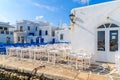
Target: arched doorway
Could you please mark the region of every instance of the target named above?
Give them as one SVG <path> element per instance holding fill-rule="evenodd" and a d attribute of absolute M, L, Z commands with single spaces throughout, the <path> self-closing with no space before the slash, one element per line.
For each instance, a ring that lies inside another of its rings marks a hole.
<path fill-rule="evenodd" d="M 98 27 L 97 30 L 97 57 L 98 61 L 110 62 L 114 62 L 115 60 L 115 56 L 116 52 L 120 51 L 119 50 L 119 43 L 118 45 L 119 41 L 119 26 L 115 24 L 109 23 L 105 24 L 104 24 Z"/>

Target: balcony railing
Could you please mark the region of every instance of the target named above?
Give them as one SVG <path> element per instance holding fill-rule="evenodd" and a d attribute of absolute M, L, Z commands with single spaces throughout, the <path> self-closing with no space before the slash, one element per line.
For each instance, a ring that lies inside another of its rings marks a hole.
<path fill-rule="evenodd" d="M 16 30 L 13 32 L 24 32 L 24 30 Z"/>
<path fill-rule="evenodd" d="M 13 32 L 12 31 L 0 30 L 0 34 L 12 35 L 13 35 Z"/>

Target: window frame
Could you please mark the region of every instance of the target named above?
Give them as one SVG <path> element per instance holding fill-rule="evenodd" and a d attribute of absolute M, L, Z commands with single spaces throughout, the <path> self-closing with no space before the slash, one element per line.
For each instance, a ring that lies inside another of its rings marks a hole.
<path fill-rule="evenodd" d="M 46 37 L 48 35 L 48 31 L 46 29 L 45 33 Z"/>
<path fill-rule="evenodd" d="M 20 31 L 23 31 L 23 26 L 20 26 Z"/>
<path fill-rule="evenodd" d="M 20 41 L 20 36 L 18 36 L 17 41 Z"/>
<path fill-rule="evenodd" d="M 30 31 L 30 26 L 27 26 L 28 31 Z"/>
<path fill-rule="evenodd" d="M 98 32 L 101 31 L 105 31 L 105 37 L 108 36 L 109 39 L 107 39 L 105 38 L 105 51 L 101 51 L 104 52 L 109 51 L 110 52 L 114 52 L 119 50 L 111 51 L 110 48 L 110 39 L 111 35 L 110 37 L 110 31 L 114 30 L 112 31 L 117 30 L 119 31 L 120 28 L 120 26 L 116 24 L 112 23 L 106 23 L 104 24 L 103 24 L 98 27 L 97 28 L 97 36 L 96 40 L 97 38 L 96 43 L 96 47 L 97 49 L 95 50 L 99 51 L 101 50 L 98 50 Z M 118 47 L 119 47 L 119 38 L 118 39 L 118 45 L 117 43 Z M 114 25 L 114 27 L 110 27 L 113 25 Z M 118 37 L 119 37 L 119 33 L 118 31 Z M 105 27 L 100 27 L 103 26 Z M 106 42 L 107 42 L 107 43 L 106 44 Z M 119 48 L 118 48 L 118 49 L 119 49 Z"/>
<path fill-rule="evenodd" d="M 37 32 L 38 28 L 37 25 L 35 29 Z"/>
<path fill-rule="evenodd" d="M 64 37 L 63 36 L 65 35 L 61 34 L 60 35 L 60 40 L 64 40 Z"/>

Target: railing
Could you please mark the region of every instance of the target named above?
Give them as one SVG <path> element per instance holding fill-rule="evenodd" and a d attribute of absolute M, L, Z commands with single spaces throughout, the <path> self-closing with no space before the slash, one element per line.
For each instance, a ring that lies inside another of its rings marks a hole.
<path fill-rule="evenodd" d="M 24 32 L 24 30 L 16 30 L 13 32 Z"/>
<path fill-rule="evenodd" d="M 0 34 L 12 35 L 13 35 L 13 32 L 12 31 L 0 30 Z"/>

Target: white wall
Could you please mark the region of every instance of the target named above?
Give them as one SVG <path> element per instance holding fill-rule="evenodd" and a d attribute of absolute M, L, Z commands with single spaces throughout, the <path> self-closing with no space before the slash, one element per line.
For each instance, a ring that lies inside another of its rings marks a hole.
<path fill-rule="evenodd" d="M 7 43 L 7 37 L 11 38 L 10 39 L 10 43 L 13 43 L 14 42 L 13 33 L 14 27 L 9 24 L 9 21 L 8 23 L 4 22 L 0 22 L 0 27 L 4 28 L 2 29 L 0 29 L 0 43 Z M 6 31 L 5 29 L 6 27 L 7 29 Z M 7 34 L 6 32 L 7 31 Z"/>
<path fill-rule="evenodd" d="M 26 39 L 27 41 L 27 36 L 26 32 L 14 32 L 14 43 L 22 43 L 21 37 L 24 37 L 24 43 L 27 43 Z M 20 41 L 18 41 L 18 37 L 20 37 Z"/>
<path fill-rule="evenodd" d="M 14 41 L 13 35 L 0 34 L 0 43 L 7 43 L 6 39 L 8 38 L 6 37 L 10 37 L 10 43 L 13 43 Z"/>
<path fill-rule="evenodd" d="M 55 30 L 56 41 L 59 42 L 71 42 L 71 30 L 69 29 L 64 29 L 62 30 Z M 60 35 L 63 34 L 63 40 L 60 39 Z"/>
<path fill-rule="evenodd" d="M 102 54 L 98 52 L 97 51 L 97 27 L 98 27 L 103 24 L 108 23 L 115 23 L 115 22 L 108 19 L 106 18 L 109 17 L 114 11 L 115 13 L 116 9 L 118 9 L 119 6 L 120 8 L 120 2 L 115 1 L 111 2 L 110 2 L 99 4 L 94 5 L 85 7 L 77 8 L 74 9 L 70 12 L 73 13 L 75 12 L 76 20 L 74 26 L 74 31 L 72 31 L 71 38 L 72 48 L 74 51 L 79 50 L 85 50 L 90 52 L 95 55 L 94 56 L 95 59 L 100 61 L 104 60 L 104 62 L 106 57 L 110 58 L 108 62 L 114 62 L 113 58 L 114 60 L 115 58 L 111 54 L 107 52 L 108 53 L 102 53 Z M 109 55 L 106 55 L 107 54 Z M 110 60 L 111 59 L 113 60 Z"/>
<path fill-rule="evenodd" d="M 41 38 L 44 38 L 44 42 L 51 42 L 52 41 L 51 38 L 53 37 L 51 36 L 51 31 L 53 30 L 51 29 L 52 28 L 50 25 L 45 25 L 46 26 L 42 25 L 43 24 L 35 23 L 35 22 L 27 21 L 27 20 L 23 20 L 23 21 L 17 22 L 17 30 L 20 30 L 20 26 L 22 26 L 23 27 L 23 29 L 26 32 L 26 38 L 29 38 L 30 35 L 29 35 L 29 33 L 34 33 L 33 39 L 34 39 L 34 42 L 36 42 L 36 37 L 35 36 L 40 37 L 40 35 L 39 35 L 39 30 L 42 30 L 42 35 Z M 45 32 L 46 30 L 48 31 L 48 35 L 45 35 Z M 28 26 L 30 26 L 30 30 L 28 31 Z M 27 43 L 30 42 L 28 39 L 26 40 Z M 36 31 L 36 27 L 37 27 L 37 31 Z M 23 32 L 24 33 L 24 32 Z M 27 41 L 28 41 L 28 42 Z"/>
<path fill-rule="evenodd" d="M 37 36 L 39 36 L 39 30 L 42 30 L 42 36 L 40 37 L 44 38 L 44 42 L 51 42 L 52 36 L 51 37 L 52 27 L 50 26 L 39 26 L 38 31 L 36 33 Z M 45 35 L 45 31 L 47 30 L 48 31 L 48 35 Z"/>
<path fill-rule="evenodd" d="M 31 43 L 31 39 L 34 41 L 32 42 L 36 42 L 36 40 L 37 36 L 27 36 L 27 43 Z"/>
<path fill-rule="evenodd" d="M 32 32 L 33 34 L 36 30 L 35 31 L 36 27 L 40 26 L 34 23 L 30 23 L 26 22 L 27 23 L 24 22 L 22 23 L 17 23 L 17 30 L 20 30 L 20 26 L 24 27 L 23 28 L 23 31 L 24 29 L 27 33 Z M 28 25 L 30 28 L 30 30 L 28 30 Z"/>

